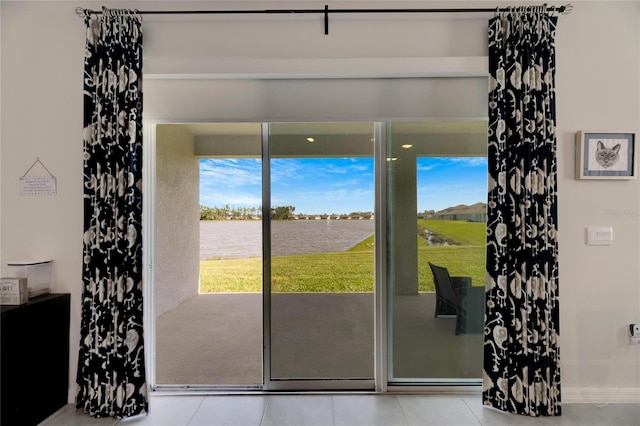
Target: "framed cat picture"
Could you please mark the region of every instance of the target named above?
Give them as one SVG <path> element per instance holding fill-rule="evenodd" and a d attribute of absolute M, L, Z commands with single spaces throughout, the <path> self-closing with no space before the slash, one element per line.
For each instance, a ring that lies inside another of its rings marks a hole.
<path fill-rule="evenodd" d="M 576 135 L 576 154 L 575 169 L 576 179 L 613 179 L 622 180 L 635 179 L 637 175 L 636 133 L 597 132 L 579 131 Z"/>

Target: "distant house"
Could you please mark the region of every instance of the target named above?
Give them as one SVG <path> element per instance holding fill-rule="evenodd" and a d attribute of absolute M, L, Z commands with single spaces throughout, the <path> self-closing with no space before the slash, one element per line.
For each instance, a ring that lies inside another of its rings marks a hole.
<path fill-rule="evenodd" d="M 470 206 L 466 205 L 460 205 L 442 210 L 435 213 L 429 218 L 440 220 L 452 220 L 474 222 L 487 222 L 486 205 L 487 204 L 479 202 Z"/>

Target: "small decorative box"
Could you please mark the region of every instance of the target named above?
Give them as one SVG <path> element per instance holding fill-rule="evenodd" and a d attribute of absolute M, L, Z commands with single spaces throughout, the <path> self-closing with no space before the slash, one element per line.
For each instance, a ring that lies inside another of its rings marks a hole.
<path fill-rule="evenodd" d="M 28 285 L 28 278 L 14 278 L 8 277 L 6 278 L 0 278 L 0 304 L 5 305 L 19 305 L 27 303 L 29 298 Z"/>

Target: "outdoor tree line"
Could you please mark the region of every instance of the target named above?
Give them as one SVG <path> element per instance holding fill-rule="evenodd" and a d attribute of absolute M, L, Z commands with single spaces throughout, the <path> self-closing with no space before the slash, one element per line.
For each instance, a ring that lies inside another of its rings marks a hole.
<path fill-rule="evenodd" d="M 260 220 L 262 215 L 261 207 L 232 207 L 227 204 L 223 207 L 214 207 L 200 206 L 200 220 Z M 276 220 L 289 220 L 293 218 L 293 214 L 295 210 L 295 206 L 280 206 L 271 209 L 271 219 Z"/>

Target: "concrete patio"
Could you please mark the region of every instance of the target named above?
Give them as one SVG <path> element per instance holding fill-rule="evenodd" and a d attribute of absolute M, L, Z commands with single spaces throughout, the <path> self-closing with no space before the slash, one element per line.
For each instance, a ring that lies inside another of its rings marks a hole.
<path fill-rule="evenodd" d="M 237 294 L 202 294 L 194 297 L 156 319 L 156 384 L 254 385 L 262 383 L 262 295 L 258 293 Z M 372 293 L 278 293 L 272 295 L 272 378 L 279 378 L 373 378 L 373 359 L 374 338 Z M 422 293 L 414 296 L 395 296 L 393 307 L 393 331 L 392 372 L 395 379 L 481 378 L 482 366 L 482 334 L 455 335 L 455 317 L 434 318 L 435 293 Z"/>

